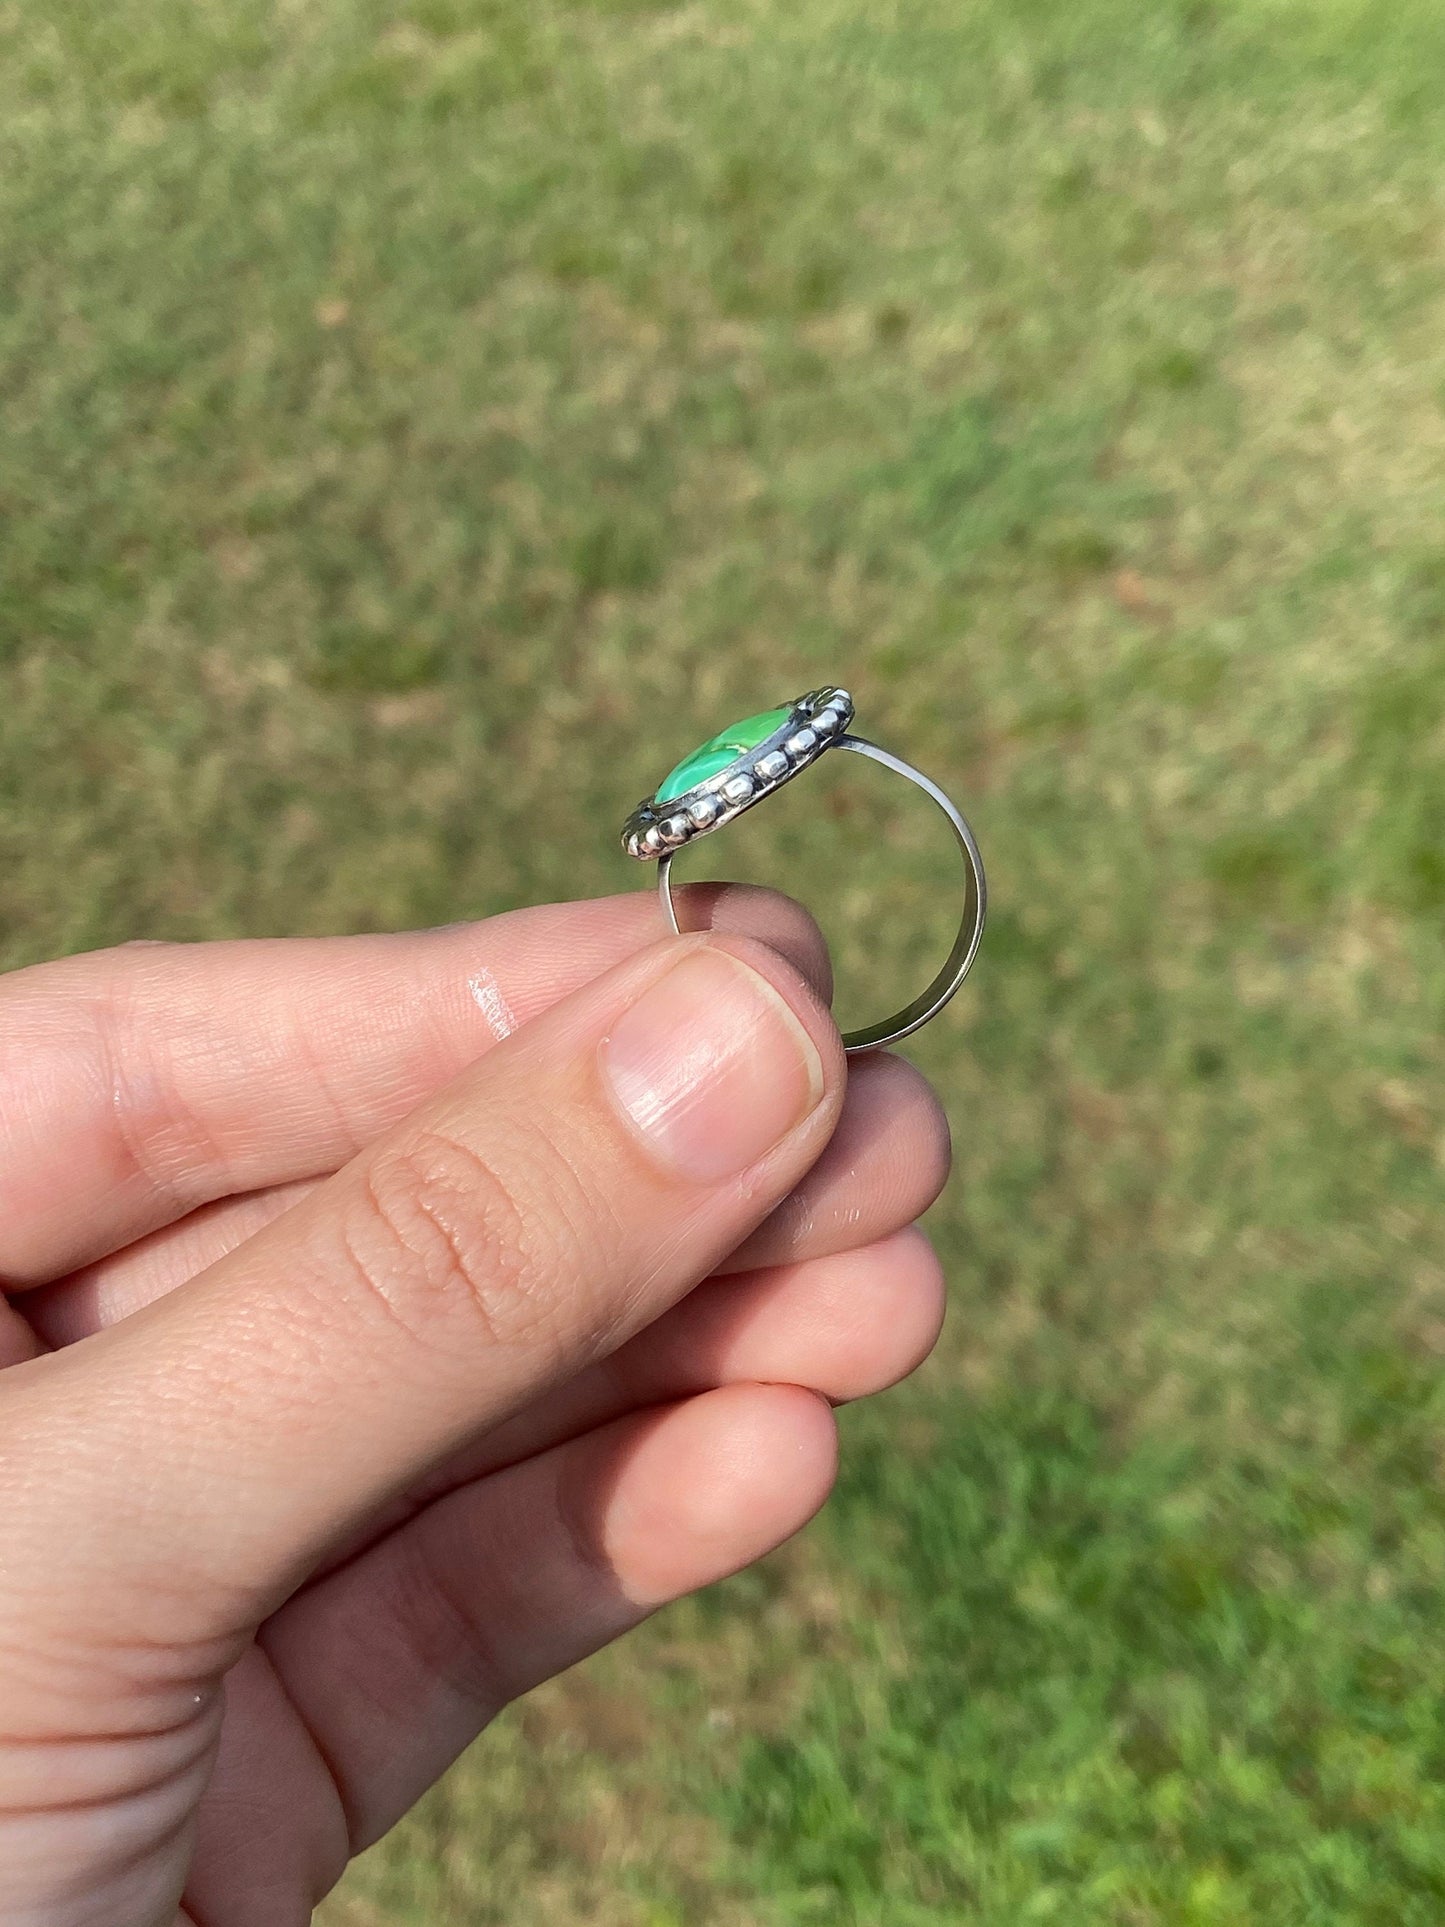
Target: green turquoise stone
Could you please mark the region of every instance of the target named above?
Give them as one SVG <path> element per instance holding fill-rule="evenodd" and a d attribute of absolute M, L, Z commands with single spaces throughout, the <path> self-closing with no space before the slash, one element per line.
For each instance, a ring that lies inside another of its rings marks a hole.
<path fill-rule="evenodd" d="M 670 772 L 655 794 L 654 801 L 660 803 L 669 801 L 722 771 L 740 755 L 755 747 L 787 721 L 793 712 L 790 705 L 758 714 L 731 725 L 696 749 Z"/>

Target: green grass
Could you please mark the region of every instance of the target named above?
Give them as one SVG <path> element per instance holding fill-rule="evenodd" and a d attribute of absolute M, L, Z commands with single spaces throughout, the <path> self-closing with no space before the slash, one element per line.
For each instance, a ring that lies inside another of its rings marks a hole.
<path fill-rule="evenodd" d="M 612 826 L 678 754 L 721 724 L 832 676 L 855 689 L 864 728 L 936 773 L 975 818 L 997 902 L 974 984 L 913 1046 L 955 1118 L 959 1172 L 931 1219 L 953 1284 L 950 1329 L 917 1382 L 847 1420 L 839 1497 L 801 1543 L 515 1709 L 331 1903 L 331 1924 L 1077 1927 L 1413 1927 L 1445 1918 L 1445 1440 L 1442 1436 L 1445 914 L 1444 13 L 1333 0 L 685 0 L 117 1 L 105 10 L 15 0 L 0 11 L 0 939 L 11 962 L 120 938 L 390 927 L 636 885 Z M 867 771 L 822 771 L 717 849 L 725 871 L 799 883 L 834 940 L 848 1021 L 944 943 L 950 856 L 931 824 Z"/>

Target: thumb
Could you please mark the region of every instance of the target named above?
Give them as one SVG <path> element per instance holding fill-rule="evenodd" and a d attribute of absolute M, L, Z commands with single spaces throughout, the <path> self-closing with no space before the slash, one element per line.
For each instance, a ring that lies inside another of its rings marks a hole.
<path fill-rule="evenodd" d="M 189 1642 L 240 1638 L 371 1512 L 480 1431 L 622 1341 L 688 1291 L 785 1196 L 826 1144 L 841 1103 L 845 1058 L 830 1016 L 801 975 L 770 948 L 746 938 L 702 932 L 641 950 L 534 1019 L 289 1212 L 184 1288 L 68 1350 L 15 1367 L 0 1380 L 0 1494 L 6 1548 L 0 1602 L 18 1574 L 53 1636 L 103 1618 L 107 1642 Z"/>

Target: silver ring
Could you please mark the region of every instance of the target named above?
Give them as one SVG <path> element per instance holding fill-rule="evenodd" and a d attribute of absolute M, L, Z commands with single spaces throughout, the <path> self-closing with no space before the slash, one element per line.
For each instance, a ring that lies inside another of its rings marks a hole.
<path fill-rule="evenodd" d="M 949 1002 L 965 979 L 977 953 L 985 924 L 987 892 L 983 863 L 971 828 L 948 796 L 926 775 L 878 744 L 849 732 L 855 706 L 847 690 L 822 687 L 780 707 L 730 726 L 689 754 L 627 818 L 620 835 L 624 849 L 635 859 L 658 862 L 658 891 L 669 928 L 681 935 L 671 891 L 670 870 L 673 858 L 683 846 L 720 828 L 816 762 L 829 749 L 853 750 L 911 781 L 937 804 L 950 823 L 965 863 L 964 903 L 957 933 L 946 962 L 925 989 L 902 1009 L 876 1022 L 842 1035 L 845 1050 L 852 1055 L 891 1044 L 921 1028 Z"/>

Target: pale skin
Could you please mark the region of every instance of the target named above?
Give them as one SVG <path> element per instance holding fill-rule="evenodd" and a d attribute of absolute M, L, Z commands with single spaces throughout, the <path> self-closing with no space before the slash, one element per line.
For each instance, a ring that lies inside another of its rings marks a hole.
<path fill-rule="evenodd" d="M 668 937 L 651 893 L 551 906 L 411 935 L 123 948 L 32 967 L 0 981 L 0 1915 L 8 1927 L 299 1927 L 355 1854 L 391 1827 L 504 1705 L 681 1596 L 747 1565 L 800 1529 L 827 1496 L 836 1461 L 832 1407 L 895 1383 L 928 1354 L 943 1316 L 941 1270 L 917 1219 L 949 1172 L 948 1125 L 922 1075 L 887 1052 L 846 1060 L 830 1014 L 827 952 L 805 912 L 769 892 L 696 885 L 679 894 L 692 935 Z"/>

